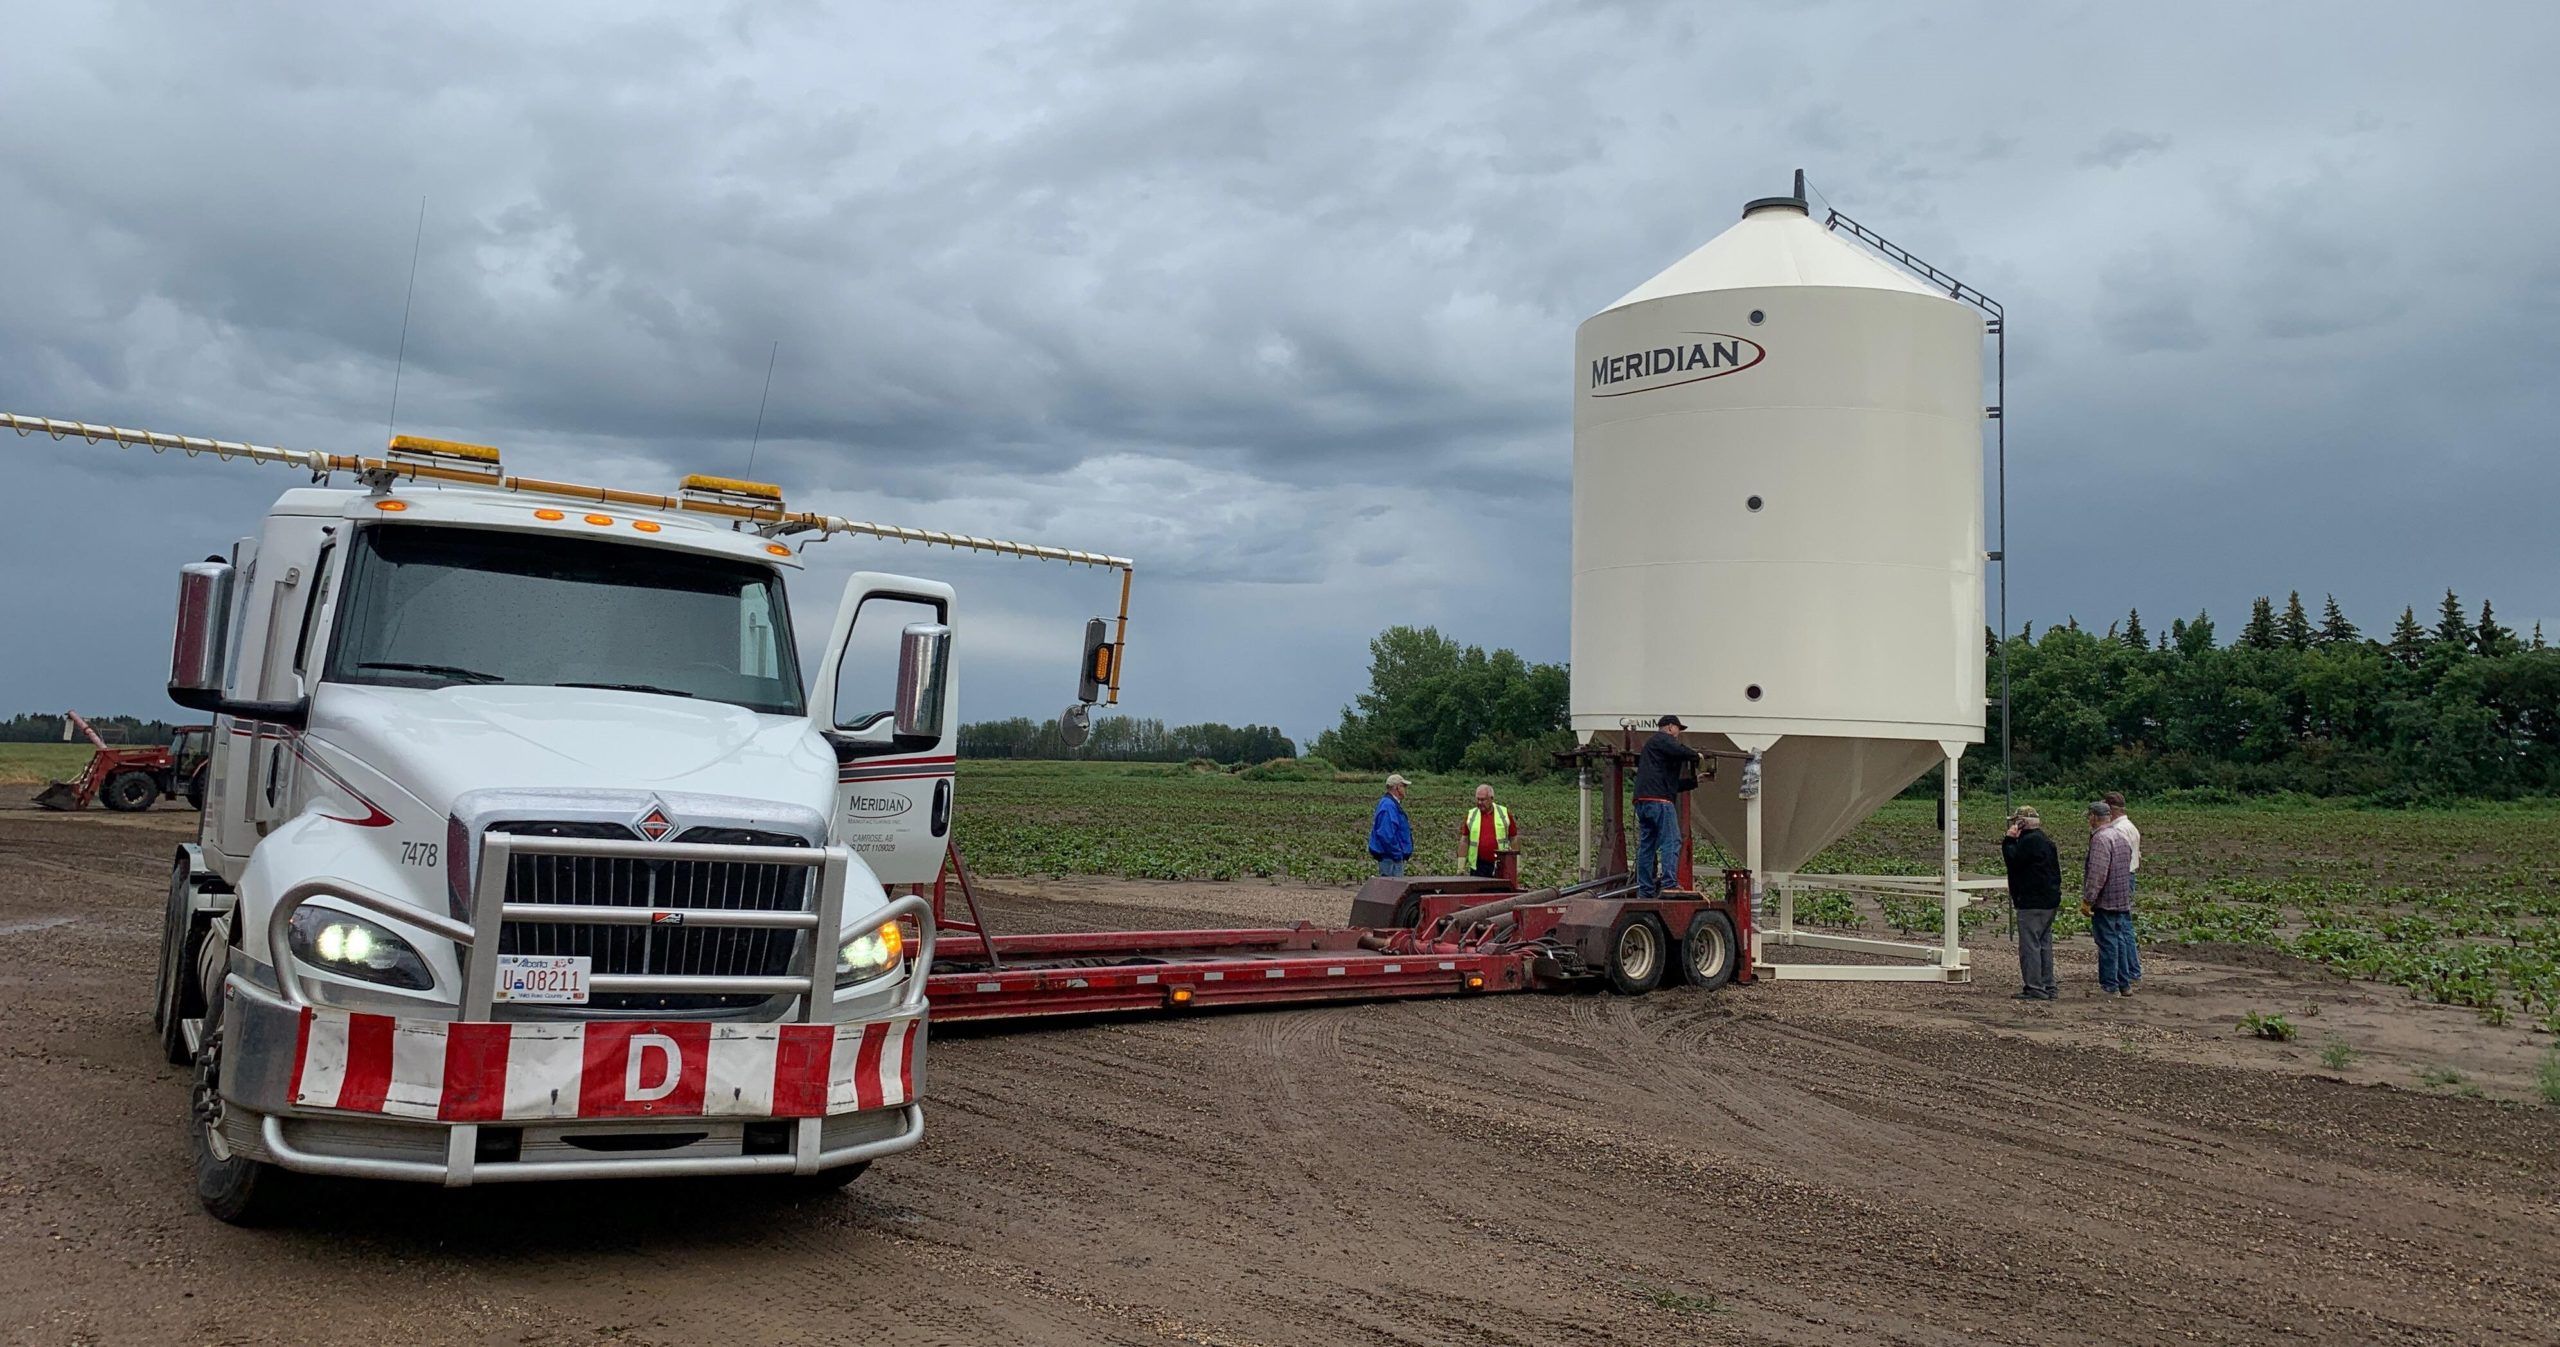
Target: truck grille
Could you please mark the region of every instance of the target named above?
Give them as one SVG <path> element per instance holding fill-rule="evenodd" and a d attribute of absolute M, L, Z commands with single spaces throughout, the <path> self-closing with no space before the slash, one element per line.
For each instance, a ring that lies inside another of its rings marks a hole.
<path fill-rule="evenodd" d="M 519 854 L 511 857 L 505 901 L 570 906 L 629 906 L 700 910 L 807 911 L 815 873 L 802 866 Z M 512 954 L 587 956 L 596 974 L 788 976 L 800 933 L 769 929 L 603 925 L 544 922 L 502 922 L 498 950 Z M 751 1007 L 771 999 L 764 994 L 598 993 L 588 1002 L 588 1010 L 628 1012 L 717 1010 Z M 490 826 L 518 836 L 636 840 L 636 832 L 614 823 L 508 821 Z M 742 828 L 694 827 L 670 840 L 681 843 L 791 847 L 809 845 L 798 836 Z"/>

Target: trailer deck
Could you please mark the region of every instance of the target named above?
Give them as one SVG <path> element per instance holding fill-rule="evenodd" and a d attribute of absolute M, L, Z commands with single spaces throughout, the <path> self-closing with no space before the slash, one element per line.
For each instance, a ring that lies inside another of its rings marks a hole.
<path fill-rule="evenodd" d="M 1346 925 L 1002 935 L 987 930 L 966 867 L 955 847 L 943 876 L 931 887 L 939 938 L 928 993 L 934 1021 L 953 1022 L 1488 994 L 1605 983 L 1622 993 L 1639 994 L 1667 981 L 1712 987 L 1751 976 L 1744 958 L 1750 910 L 1737 876 L 1720 896 L 1675 890 L 1642 900 L 1624 874 L 1559 888 L 1522 890 L 1512 878 L 1404 877 L 1370 879 L 1352 899 Z M 948 906 L 956 894 L 966 915 Z"/>

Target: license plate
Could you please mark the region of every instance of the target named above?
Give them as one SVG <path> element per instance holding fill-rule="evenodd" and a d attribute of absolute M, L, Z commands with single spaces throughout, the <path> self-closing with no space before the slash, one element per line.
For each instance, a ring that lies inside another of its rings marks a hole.
<path fill-rule="evenodd" d="M 498 957 L 495 1001 L 506 1002 L 586 1004 L 589 999 L 588 981 L 593 960 L 588 956 L 544 956 L 502 953 Z"/>

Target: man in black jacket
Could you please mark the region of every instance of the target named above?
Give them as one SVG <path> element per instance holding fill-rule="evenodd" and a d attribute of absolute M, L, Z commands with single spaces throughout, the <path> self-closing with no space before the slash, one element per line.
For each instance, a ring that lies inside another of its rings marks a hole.
<path fill-rule="evenodd" d="M 2058 911 L 2061 885 L 2057 847 L 2041 829 L 2040 815 L 2030 806 L 2013 813 L 2001 844 L 2009 891 L 2013 903 L 2023 987 L 2017 999 L 2051 1001 L 2059 992 L 2053 966 L 2052 928 Z"/>
<path fill-rule="evenodd" d="M 1641 898 L 1655 898 L 1663 888 L 1677 882 L 1679 836 L 1679 796 L 1696 785 L 1696 769 L 1703 755 L 1683 744 L 1678 735 L 1686 726 L 1674 715 L 1663 715 L 1656 730 L 1640 751 L 1635 784 L 1635 803 L 1639 834 L 1635 873 Z"/>

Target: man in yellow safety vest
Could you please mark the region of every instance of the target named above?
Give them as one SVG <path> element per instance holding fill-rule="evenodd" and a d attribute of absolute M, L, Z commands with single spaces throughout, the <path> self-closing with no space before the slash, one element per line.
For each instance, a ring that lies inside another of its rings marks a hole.
<path fill-rule="evenodd" d="M 1493 788 L 1488 784 L 1479 784 L 1475 789 L 1475 805 L 1469 812 L 1461 830 L 1461 838 L 1465 848 L 1461 861 L 1475 877 L 1490 878 L 1497 876 L 1501 854 L 1517 850 L 1517 824 L 1507 808 L 1496 803 Z"/>

